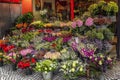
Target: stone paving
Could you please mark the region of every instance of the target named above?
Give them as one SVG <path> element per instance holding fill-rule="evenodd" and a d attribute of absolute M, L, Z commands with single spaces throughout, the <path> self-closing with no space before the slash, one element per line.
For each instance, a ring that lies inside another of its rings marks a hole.
<path fill-rule="evenodd" d="M 0 67 L 0 80 L 43 80 L 41 74 L 39 73 L 33 73 L 33 75 L 26 76 L 23 70 L 18 69 L 17 71 L 12 71 L 11 66 L 12 65 L 5 65 L 2 67 Z M 117 62 L 117 63 L 113 68 L 112 70 L 108 70 L 105 74 L 104 72 L 105 80 L 120 80 L 120 62 Z M 53 78 L 53 80 L 63 80 L 61 76 L 63 76 L 59 73 L 57 74 L 55 74 Z M 78 80 L 88 80 L 85 78 L 81 78 Z M 92 80 L 96 80 L 94 79 L 89 79 Z"/>

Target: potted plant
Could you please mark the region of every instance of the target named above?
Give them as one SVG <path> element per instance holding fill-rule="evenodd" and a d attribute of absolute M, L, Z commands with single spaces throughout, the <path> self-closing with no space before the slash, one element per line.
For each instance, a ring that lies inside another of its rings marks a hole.
<path fill-rule="evenodd" d="M 25 57 L 23 58 L 19 61 L 17 65 L 18 67 L 18 68 L 22 69 L 26 69 L 25 70 L 26 75 L 31 75 L 33 71 L 34 70 L 32 70 L 36 63 L 36 59 L 32 57 L 31 58 L 29 57 Z"/>
<path fill-rule="evenodd" d="M 12 70 L 15 71 L 17 70 L 17 65 L 20 60 L 21 60 L 22 56 L 19 54 L 17 53 L 19 52 L 15 52 L 14 50 L 10 52 L 10 54 L 9 52 L 7 56 L 9 61 L 12 63 Z"/>
<path fill-rule="evenodd" d="M 108 2 L 105 2 L 104 0 L 102 1 L 97 2 L 99 3 L 91 4 L 88 9 L 88 10 L 91 14 L 91 15 L 99 17 L 103 17 L 103 16 L 107 17 L 108 16 L 112 16 L 110 17 L 109 17 L 114 23 L 116 20 L 116 14 L 118 11 L 118 7 L 117 3 L 112 1 Z"/>
<path fill-rule="evenodd" d="M 97 54 L 88 58 L 90 59 L 89 62 L 90 67 L 91 71 L 90 69 L 91 73 L 90 71 L 91 75 L 93 75 L 95 77 L 100 78 L 100 79 L 101 80 L 101 78 L 105 78 L 103 76 L 104 71 L 105 72 L 107 72 L 105 71 L 111 67 L 113 63 L 113 59 L 109 56 L 104 54 L 99 53 Z"/>
<path fill-rule="evenodd" d="M 44 59 L 46 60 L 40 60 L 40 61 L 36 63 L 35 71 L 40 72 L 42 72 L 42 77 L 43 75 L 44 80 L 52 80 L 52 72 L 57 69 L 58 65 L 59 64 L 55 61 L 48 59 Z"/>
<path fill-rule="evenodd" d="M 84 64 L 78 60 L 66 60 L 68 61 L 63 61 L 60 66 L 60 70 L 64 75 L 65 80 L 76 80 L 81 76 L 85 76 L 86 74 L 86 64 Z"/>

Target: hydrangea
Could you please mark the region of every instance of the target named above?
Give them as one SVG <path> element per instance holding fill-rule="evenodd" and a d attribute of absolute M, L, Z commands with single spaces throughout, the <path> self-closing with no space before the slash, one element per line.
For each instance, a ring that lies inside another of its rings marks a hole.
<path fill-rule="evenodd" d="M 76 22 L 72 22 L 72 28 L 76 28 Z"/>
<path fill-rule="evenodd" d="M 83 25 L 83 21 L 79 20 L 76 21 L 78 27 L 81 27 Z"/>
<path fill-rule="evenodd" d="M 21 50 L 20 53 L 22 56 L 25 56 L 33 51 L 32 49 L 23 49 L 25 50 Z"/>
<path fill-rule="evenodd" d="M 93 19 L 89 17 L 90 18 L 87 18 L 86 22 L 85 20 L 85 25 L 88 26 L 92 26 L 93 24 Z"/>

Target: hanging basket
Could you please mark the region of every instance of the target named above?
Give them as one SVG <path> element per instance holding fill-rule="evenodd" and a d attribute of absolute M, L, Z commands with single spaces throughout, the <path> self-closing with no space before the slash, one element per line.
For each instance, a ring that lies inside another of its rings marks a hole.
<path fill-rule="evenodd" d="M 43 78 L 43 80 L 52 80 L 53 73 L 52 72 L 48 72 L 48 73 L 43 72 L 42 74 Z"/>

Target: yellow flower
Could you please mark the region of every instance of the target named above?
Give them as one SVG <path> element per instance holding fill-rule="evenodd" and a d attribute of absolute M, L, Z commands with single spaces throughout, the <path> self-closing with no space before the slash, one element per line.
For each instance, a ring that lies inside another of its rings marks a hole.
<path fill-rule="evenodd" d="M 81 73 L 83 71 L 83 67 L 80 67 L 79 71 L 80 70 Z"/>
<path fill-rule="evenodd" d="M 108 56 L 107 60 L 111 60 L 110 56 L 109 58 Z"/>
<path fill-rule="evenodd" d="M 47 74 L 47 71 L 45 71 L 45 74 Z"/>
<path fill-rule="evenodd" d="M 61 67 L 65 69 L 66 67 L 66 65 L 64 65 Z"/>
<path fill-rule="evenodd" d="M 49 69 L 50 70 L 52 70 L 51 66 Z"/>
<path fill-rule="evenodd" d="M 0 57 L 2 54 L 4 53 L 0 53 Z"/>
<path fill-rule="evenodd" d="M 102 61 L 99 61 L 99 65 L 102 65 Z"/>
<path fill-rule="evenodd" d="M 47 70 L 47 68 L 44 69 Z"/>
<path fill-rule="evenodd" d="M 105 56 L 101 55 L 99 56 L 102 58 Z"/>
<path fill-rule="evenodd" d="M 95 61 L 97 61 L 97 58 L 95 58 Z"/>
<path fill-rule="evenodd" d="M 76 65 L 77 64 L 73 63 L 72 66 L 75 67 Z"/>
<path fill-rule="evenodd" d="M 73 68 L 72 67 L 71 72 L 74 72 L 76 70 Z"/>

